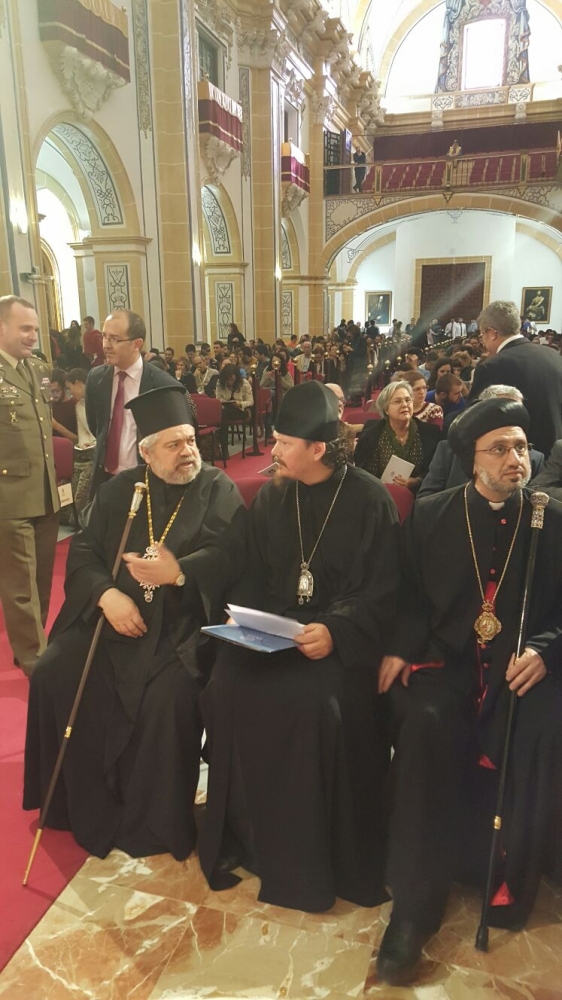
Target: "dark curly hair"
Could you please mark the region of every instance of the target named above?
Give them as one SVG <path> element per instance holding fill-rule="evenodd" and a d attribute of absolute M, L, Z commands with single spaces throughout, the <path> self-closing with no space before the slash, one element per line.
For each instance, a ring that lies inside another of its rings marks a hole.
<path fill-rule="evenodd" d="M 235 375 L 235 380 L 233 384 L 230 388 L 234 392 L 241 388 L 243 380 L 240 370 L 235 364 L 227 364 L 220 372 L 217 380 L 222 389 L 228 388 L 227 383 L 229 378 L 233 375 Z"/>

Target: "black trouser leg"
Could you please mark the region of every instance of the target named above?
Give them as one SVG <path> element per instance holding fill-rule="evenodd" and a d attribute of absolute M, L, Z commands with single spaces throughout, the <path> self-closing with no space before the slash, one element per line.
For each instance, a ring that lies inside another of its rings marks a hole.
<path fill-rule="evenodd" d="M 396 683 L 390 695 L 393 714 L 395 755 L 393 763 L 394 795 L 389 841 L 388 880 L 394 899 L 394 916 L 399 919 L 411 920 L 426 931 L 433 932 L 438 928 L 444 912 L 458 849 L 459 810 L 464 762 L 472 725 L 470 704 L 439 677 L 428 670 L 412 675 L 408 689 Z"/>

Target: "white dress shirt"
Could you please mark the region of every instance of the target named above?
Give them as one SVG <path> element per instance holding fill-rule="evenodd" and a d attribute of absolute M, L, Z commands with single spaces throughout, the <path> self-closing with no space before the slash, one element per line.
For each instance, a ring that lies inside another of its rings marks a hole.
<path fill-rule="evenodd" d="M 135 467 L 138 463 L 137 432 L 137 426 L 131 410 L 125 408 L 119 451 L 119 461 L 116 473 Z M 139 395 L 140 383 L 143 370 L 143 361 L 141 356 L 126 370 L 126 377 L 123 381 L 124 395 L 124 404 Z M 111 400 L 111 417 L 119 383 L 118 374 L 120 370 L 114 366 L 114 371 Z"/>
<path fill-rule="evenodd" d="M 502 341 L 499 345 L 497 349 L 496 354 L 500 352 L 506 345 L 514 341 L 518 340 L 522 340 L 526 339 L 520 334 L 516 334 Z"/>

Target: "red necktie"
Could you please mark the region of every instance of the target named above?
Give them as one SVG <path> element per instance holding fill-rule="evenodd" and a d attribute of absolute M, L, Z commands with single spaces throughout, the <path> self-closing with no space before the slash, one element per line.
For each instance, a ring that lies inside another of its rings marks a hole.
<path fill-rule="evenodd" d="M 119 462 L 119 449 L 122 432 L 124 416 L 124 381 L 127 373 L 124 371 L 118 371 L 118 377 L 119 381 L 113 407 L 113 411 L 106 445 L 105 464 L 106 471 L 113 475 L 117 473 Z"/>

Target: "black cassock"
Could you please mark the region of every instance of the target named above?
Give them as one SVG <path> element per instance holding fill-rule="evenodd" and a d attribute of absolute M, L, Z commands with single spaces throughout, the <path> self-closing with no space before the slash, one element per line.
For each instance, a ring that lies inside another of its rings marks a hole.
<path fill-rule="evenodd" d="M 136 481 L 144 481 L 145 466 L 122 473 L 98 489 L 86 528 L 71 541 L 65 585 L 66 598 L 31 682 L 25 760 L 24 809 L 39 808 L 44 799 L 98 616 L 97 600 L 112 585 L 134 599 L 148 628 L 144 637 L 123 637 L 105 622 L 47 820 L 48 827 L 71 829 L 77 841 L 90 852 L 103 858 L 112 847 L 119 847 L 134 857 L 167 852 L 183 860 L 196 844 L 193 805 L 198 780 L 202 727 L 197 701 L 210 667 L 208 648 L 199 638 L 200 626 L 221 620 L 222 613 L 222 558 L 214 544 L 223 531 L 245 515 L 237 488 L 221 471 L 204 465 L 196 479 L 186 487 L 169 485 L 150 473 L 154 537 L 159 539 L 185 488 L 184 501 L 164 543 L 178 559 L 187 580 L 183 587 L 158 587 L 150 604 L 144 601 L 144 592 L 123 563 L 115 585 L 110 576 Z M 144 553 L 148 543 L 147 508 L 145 499 L 133 523 L 126 550 Z"/>
<path fill-rule="evenodd" d="M 306 623 L 317 622 L 327 625 L 336 647 L 331 655 L 314 662 L 295 649 L 260 655 L 224 643 L 201 702 L 211 752 L 207 809 L 199 844 L 200 863 L 212 888 L 225 888 L 239 881 L 229 872 L 240 861 L 261 877 L 260 901 L 311 911 L 328 910 L 337 895 L 367 907 L 383 900 L 384 838 L 383 785 L 390 753 L 376 693 L 376 678 L 385 627 L 394 612 L 397 577 L 397 512 L 387 491 L 373 476 L 350 467 L 310 568 L 315 580 L 311 603 L 300 606 L 297 601 L 300 558 L 294 481 L 263 486 L 257 496 L 248 518 L 244 577 L 229 599 Z M 308 558 L 321 529 L 343 472 L 339 469 L 328 481 L 312 486 L 299 485 L 304 554 Z"/>
<path fill-rule="evenodd" d="M 490 844 L 499 766 L 501 761 L 509 696 L 504 674 L 516 646 L 531 530 L 531 505 L 525 492 L 521 523 L 505 578 L 497 593 L 496 614 L 504 628 L 484 649 L 477 646 L 474 625 L 482 604 L 471 552 L 464 503 L 464 485 L 418 501 L 403 529 L 403 575 L 395 635 L 387 650 L 416 665 L 406 689 L 398 679 L 390 691 L 396 752 L 393 763 L 395 804 L 390 828 L 388 877 L 397 916 L 415 920 L 431 932 L 440 924 L 452 877 L 482 883 Z M 506 809 L 502 829 L 502 852 L 490 921 L 491 926 L 515 927 L 524 923 L 533 905 L 542 873 L 559 874 L 562 855 L 562 504 L 551 500 L 540 535 L 526 642 L 543 657 L 549 674 L 518 700 L 517 719 L 508 778 Z M 467 490 L 469 514 L 483 588 L 499 584 L 517 522 L 520 493 L 495 511 L 471 484 Z"/>

